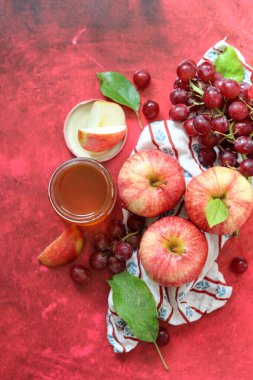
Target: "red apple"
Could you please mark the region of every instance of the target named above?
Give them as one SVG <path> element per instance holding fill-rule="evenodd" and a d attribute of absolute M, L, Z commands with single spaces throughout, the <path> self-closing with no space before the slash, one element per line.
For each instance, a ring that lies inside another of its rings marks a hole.
<path fill-rule="evenodd" d="M 80 254 L 83 246 L 84 241 L 83 236 L 81 230 L 78 226 L 72 225 L 65 231 L 46 248 L 44 250 L 38 257 L 39 261 L 46 266 L 51 267 L 55 267 L 63 265 L 68 263 L 72 261 L 77 258 Z"/>
<path fill-rule="evenodd" d="M 229 168 L 221 167 L 213 167 L 193 178 L 186 189 L 185 198 L 185 202 L 186 210 L 192 222 L 201 229 L 210 233 L 221 235 L 234 232 L 242 226 L 250 215 L 253 207 L 253 191 L 249 182 L 237 171 Z M 206 215 L 206 210 L 208 202 L 213 199 L 221 199 L 227 208 L 228 210 L 228 216 L 226 220 L 211 227 L 209 226 Z"/>
<path fill-rule="evenodd" d="M 160 219 L 154 223 L 147 229 L 142 238 L 139 251 L 142 264 L 148 276 L 156 282 L 163 286 L 177 286 L 196 280 L 201 272 L 206 260 L 208 251 L 208 245 L 206 237 L 197 227 L 187 220 L 176 216 L 171 216 Z"/>
<path fill-rule="evenodd" d="M 128 158 L 123 165 L 119 173 L 118 180 L 118 189 L 120 197 L 125 207 L 133 213 L 145 217 L 154 217 L 175 207 L 185 191 L 185 183 L 183 171 L 179 164 L 174 158 L 169 155 L 157 150 L 147 150 L 133 155 Z"/>

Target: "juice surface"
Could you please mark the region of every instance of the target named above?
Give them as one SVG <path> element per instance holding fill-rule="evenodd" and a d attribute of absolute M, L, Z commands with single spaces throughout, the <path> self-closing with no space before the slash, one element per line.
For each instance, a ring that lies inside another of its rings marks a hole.
<path fill-rule="evenodd" d="M 55 195 L 62 207 L 66 210 L 75 214 L 89 214 L 101 209 L 108 195 L 109 190 L 107 181 L 103 173 L 97 168 L 87 163 L 80 163 L 80 164 L 69 167 L 63 172 L 56 184 Z"/>

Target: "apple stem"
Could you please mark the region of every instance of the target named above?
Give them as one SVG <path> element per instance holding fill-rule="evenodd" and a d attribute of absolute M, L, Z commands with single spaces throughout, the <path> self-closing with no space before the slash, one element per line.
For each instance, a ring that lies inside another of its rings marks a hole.
<path fill-rule="evenodd" d="M 156 342 L 154 342 L 154 344 L 156 348 L 161 360 L 166 371 L 169 371 L 169 369 L 164 359 L 158 346 Z"/>
<path fill-rule="evenodd" d="M 233 232 L 233 236 L 236 238 L 238 238 L 239 234 L 239 229 Z"/>
<path fill-rule="evenodd" d="M 138 111 L 136 111 L 136 115 L 139 123 L 140 129 L 143 130 L 143 127 L 141 119 Z"/>

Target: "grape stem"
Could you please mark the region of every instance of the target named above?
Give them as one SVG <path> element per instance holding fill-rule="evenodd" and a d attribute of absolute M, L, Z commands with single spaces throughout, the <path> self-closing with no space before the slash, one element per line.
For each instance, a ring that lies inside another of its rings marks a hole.
<path fill-rule="evenodd" d="M 136 114 L 139 125 L 141 130 L 143 130 L 143 127 L 141 119 L 138 111 L 136 111 Z"/>
<path fill-rule="evenodd" d="M 169 369 L 164 359 L 158 346 L 156 342 L 154 342 L 154 344 L 156 348 L 161 360 L 166 371 L 169 371 Z"/>
<path fill-rule="evenodd" d="M 121 239 L 121 241 L 125 241 L 130 237 L 138 234 L 140 232 L 138 229 L 138 231 L 130 233 L 129 233 Z"/>

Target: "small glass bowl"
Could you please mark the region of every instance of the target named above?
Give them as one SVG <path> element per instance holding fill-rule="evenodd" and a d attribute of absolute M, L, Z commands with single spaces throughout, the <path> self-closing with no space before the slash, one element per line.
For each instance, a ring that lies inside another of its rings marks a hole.
<path fill-rule="evenodd" d="M 117 196 L 116 188 L 110 173 L 106 168 L 94 159 L 86 158 L 76 158 L 65 162 L 58 167 L 54 172 L 51 177 L 49 182 L 48 191 L 49 199 L 53 208 L 59 216 L 70 223 L 85 226 L 93 225 L 101 222 L 110 214 L 114 207 L 116 200 L 116 194 Z M 57 194 L 60 191 L 57 188 L 60 180 L 65 173 L 71 169 L 71 167 L 79 166 L 83 163 L 93 166 L 103 175 L 105 180 L 108 187 L 108 190 L 106 198 L 103 204 L 100 209 L 90 213 L 86 214 L 77 214 L 70 211 L 65 208 L 61 203 Z"/>

